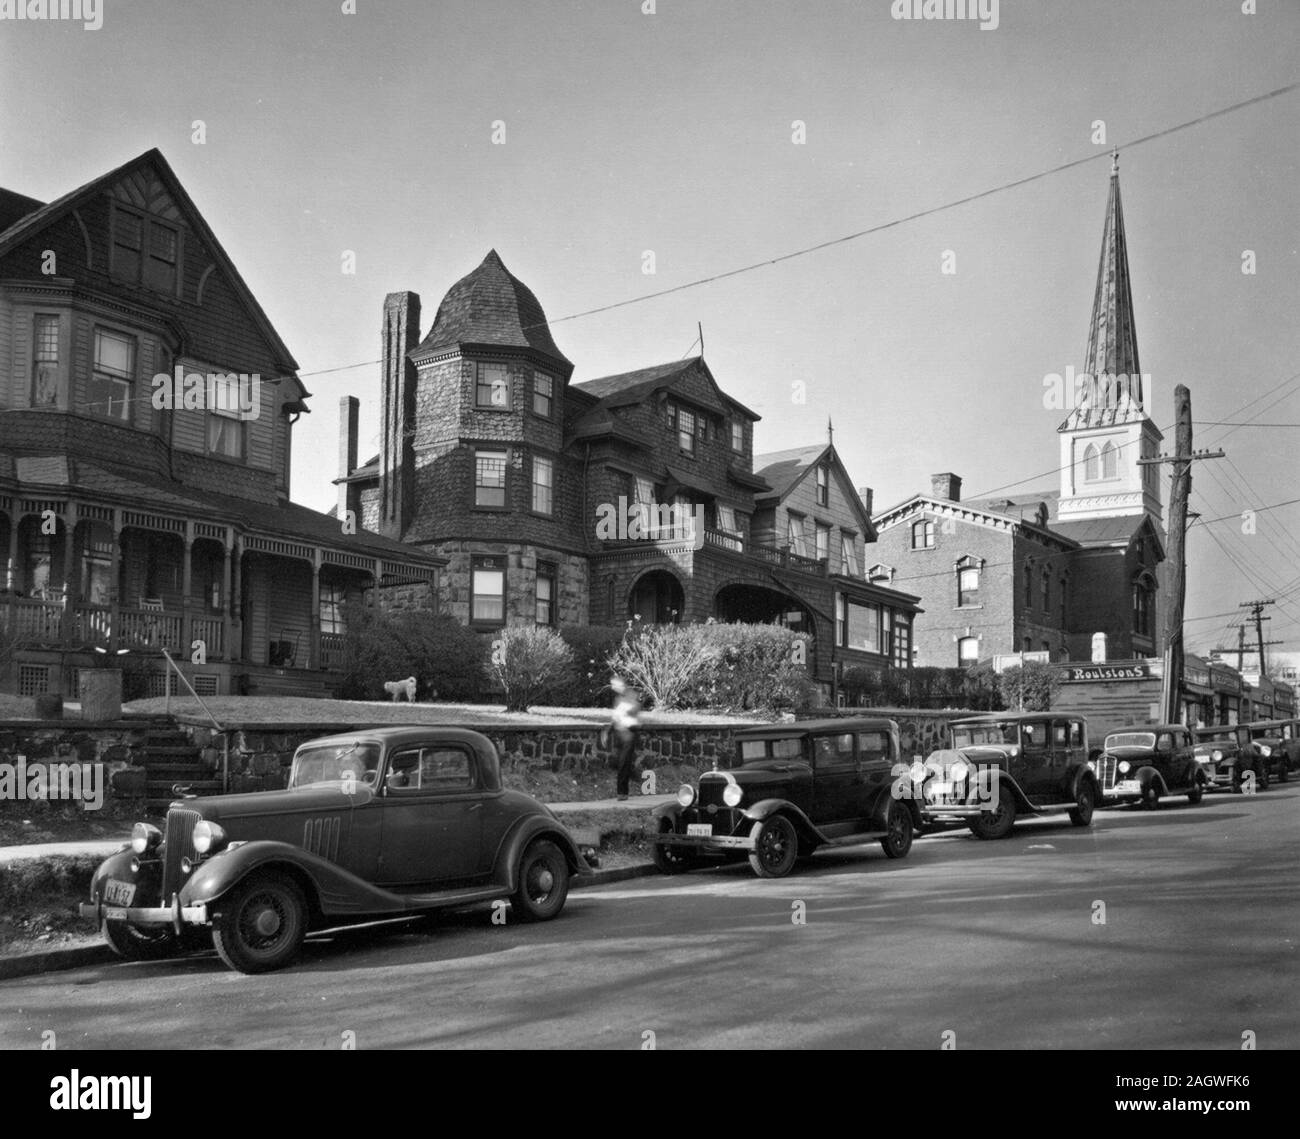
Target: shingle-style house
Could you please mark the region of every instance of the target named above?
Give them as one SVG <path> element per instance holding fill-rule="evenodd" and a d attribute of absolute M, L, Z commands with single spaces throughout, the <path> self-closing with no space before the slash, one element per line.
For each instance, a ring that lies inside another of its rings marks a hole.
<path fill-rule="evenodd" d="M 23 694 L 77 693 L 76 672 L 97 660 L 96 650 L 130 649 L 158 666 L 155 687 L 162 692 L 161 648 L 183 661 L 185 673 L 200 693 L 327 690 L 339 652 L 345 604 L 381 587 L 434 582 L 441 559 L 373 533 L 346 534 L 339 521 L 289 501 L 290 435 L 309 398 L 295 361 L 161 154 L 154 149 L 49 204 L 0 190 L 0 557 L 4 557 L 0 619 L 18 645 L 10 686 Z M 181 391 L 154 382 L 159 375 L 182 379 Z"/>
<path fill-rule="evenodd" d="M 1105 656 L 1112 661 L 1157 656 L 1163 647 L 1158 622 L 1159 576 L 1165 550 L 1158 467 L 1140 462 L 1157 454 L 1161 437 L 1144 404 L 1117 168 L 1112 170 L 1086 358 L 1077 403 L 1059 428 L 1061 461 L 1059 489 L 1035 494 L 962 501 L 961 480 L 949 472 L 933 476 L 932 494 L 914 496 L 876 516 L 879 556 L 890 581 L 921 596 L 926 612 L 916 623 L 916 664 L 954 666 L 1022 652 L 1045 654 L 1052 661 L 1092 659 L 1096 634 L 1105 633 Z"/>
<path fill-rule="evenodd" d="M 754 471 L 755 413 L 721 388 L 702 356 L 576 383 L 573 365 L 556 346 L 537 298 L 491 251 L 479 266 L 451 287 L 423 338 L 419 297 L 409 292 L 388 295 L 383 312 L 381 454 L 357 465 L 355 399 L 344 397 L 338 513 L 447 561 L 439 586 L 441 607 L 472 627 L 487 630 L 519 622 L 567 625 L 716 620 L 779 621 L 815 635 L 813 673 L 825 683 L 834 677 L 837 596 L 880 600 L 886 592 L 864 580 L 865 546 L 874 536 L 869 517 L 832 450 L 817 449 L 823 461 L 802 465 L 796 457 L 780 467 L 777 487 Z M 857 653 L 882 665 L 899 655 L 890 647 L 915 608 L 915 599 L 891 593 L 888 627 L 873 640 L 858 632 L 859 615 L 851 614 Z M 810 526 L 806 542 L 790 543 L 784 528 L 790 511 L 817 491 L 819 471 L 830 471 L 832 499 L 805 510 Z M 815 519 L 823 517 L 834 535 L 835 548 L 819 549 Z M 840 542 L 848 535 L 855 560 L 844 560 Z"/>

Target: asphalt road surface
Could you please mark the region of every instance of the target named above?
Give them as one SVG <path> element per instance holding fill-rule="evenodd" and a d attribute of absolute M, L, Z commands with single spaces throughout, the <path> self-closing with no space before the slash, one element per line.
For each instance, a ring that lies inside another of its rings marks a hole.
<path fill-rule="evenodd" d="M 877 846 L 822 853 L 786 880 L 759 881 L 744 864 L 672 878 L 653 877 L 573 892 L 560 919 L 545 925 L 493 924 L 486 908 L 415 922 L 330 935 L 309 942 L 299 963 L 282 972 L 255 978 L 228 972 L 212 953 L 158 964 L 116 964 L 0 983 L 0 1046 L 34 1048 L 53 1030 L 58 1048 L 337 1048 L 424 1047 L 751 1048 L 808 1047 L 939 1048 L 949 1032 L 957 1048 L 1240 1048 L 1244 1032 L 1254 1032 L 1258 1049 L 1300 1048 L 1300 785 L 1294 782 L 1249 798 L 1213 795 L 1198 807 L 1170 799 L 1154 814 L 1133 809 L 1099 811 L 1090 830 L 1052 819 L 1019 823 L 1009 839 L 983 843 L 963 832 L 920 839 L 907 859 L 889 863 Z"/>

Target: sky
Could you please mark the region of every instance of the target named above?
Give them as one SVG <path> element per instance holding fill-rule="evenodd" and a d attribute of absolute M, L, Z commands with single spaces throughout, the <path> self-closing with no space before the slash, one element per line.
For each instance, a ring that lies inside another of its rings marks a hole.
<path fill-rule="evenodd" d="M 313 400 L 294 430 L 293 498 L 321 510 L 334 503 L 339 397 L 360 397 L 363 460 L 378 451 L 380 313 L 386 292 L 419 292 L 426 332 L 442 295 L 492 248 L 535 291 L 579 381 L 684 357 L 703 326 L 705 359 L 723 389 L 760 414 L 755 449 L 769 452 L 825 439 L 827 419 L 855 484 L 874 487 L 877 510 L 928 488 L 931 472 L 959 473 L 965 497 L 1055 488 L 1061 409 L 1044 406 L 1044 378 L 1083 364 L 1113 145 L 1118 147 L 1138 337 L 1150 411 L 1161 429 L 1171 425 L 1175 384 L 1191 388 L 1197 448 L 1221 445 L 1229 457 L 1195 464 L 1188 552 L 1188 648 L 1235 644 L 1239 602 L 1277 596 L 1266 634 L 1300 648 L 1300 503 L 1242 520 L 1242 512 L 1300 497 L 1299 428 L 1300 386 L 1299 90 L 1136 146 L 1124 144 L 1300 80 L 1300 1 L 1183 0 L 1000 0 L 996 21 L 892 19 L 892 0 L 232 0 L 207 4 L 103 0 L 102 25 L 0 20 L 0 185 L 47 201 L 156 145 L 163 152 L 295 356 Z M 926 211 L 1079 159 L 1090 161 L 969 203 L 695 288 L 684 285 Z M 602 312 L 590 311 L 670 288 L 678 291 Z"/>

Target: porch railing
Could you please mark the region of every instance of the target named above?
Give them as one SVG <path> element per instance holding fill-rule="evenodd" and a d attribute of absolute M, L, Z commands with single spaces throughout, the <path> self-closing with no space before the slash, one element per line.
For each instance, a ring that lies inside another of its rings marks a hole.
<path fill-rule="evenodd" d="M 157 610 L 119 608 L 118 613 L 117 641 L 120 646 L 165 649 L 178 653 L 183 651 L 182 638 L 182 619 L 179 615 Z"/>
<path fill-rule="evenodd" d="M 64 603 L 60 601 L 50 601 L 27 598 L 12 598 L 10 602 L 13 622 L 12 632 L 17 639 L 56 643 L 62 640 L 64 609 Z"/>
<path fill-rule="evenodd" d="M 191 628 L 190 641 L 199 640 L 204 642 L 207 657 L 211 659 L 224 657 L 225 651 L 224 639 L 225 627 L 225 618 L 220 616 L 191 617 Z"/>
<path fill-rule="evenodd" d="M 706 529 L 705 534 L 706 544 L 754 558 L 776 567 L 825 577 L 828 573 L 825 561 L 798 554 L 788 549 L 777 548 L 743 539 L 738 535 L 725 531 Z"/>
<path fill-rule="evenodd" d="M 337 633 L 326 633 L 322 632 L 319 639 L 320 645 L 320 663 L 322 668 L 334 670 L 342 667 L 343 657 L 344 635 Z"/>

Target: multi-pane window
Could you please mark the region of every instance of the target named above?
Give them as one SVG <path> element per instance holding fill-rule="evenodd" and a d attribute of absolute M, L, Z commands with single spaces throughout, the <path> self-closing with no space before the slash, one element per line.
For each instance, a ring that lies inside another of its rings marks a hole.
<path fill-rule="evenodd" d="M 89 386 L 90 408 L 92 414 L 115 419 L 128 420 L 130 416 L 130 403 L 135 365 L 135 342 L 133 338 L 103 329 L 97 328 L 94 334 L 94 362 Z"/>
<path fill-rule="evenodd" d="M 657 512 L 653 507 L 655 499 L 655 487 L 652 480 L 639 476 L 633 476 L 633 500 L 638 506 L 643 533 L 647 537 L 651 537 L 658 533 Z"/>
<path fill-rule="evenodd" d="M 111 233 L 111 263 L 113 275 L 132 283 L 141 284 L 164 293 L 176 295 L 178 279 L 180 239 L 176 228 L 156 218 L 135 213 L 121 205 L 114 203 Z"/>
<path fill-rule="evenodd" d="M 829 488 L 829 470 L 826 464 L 818 464 L 815 474 L 816 480 L 816 504 L 823 506 L 828 506 Z"/>
<path fill-rule="evenodd" d="M 978 598 L 980 570 L 974 567 L 963 567 L 958 570 L 958 605 L 962 606 L 975 604 Z"/>
<path fill-rule="evenodd" d="M 541 372 L 534 372 L 533 399 L 533 410 L 536 415 L 548 418 L 552 415 L 554 392 L 554 376 Z"/>
<path fill-rule="evenodd" d="M 505 572 L 505 558 L 497 556 L 473 557 L 471 564 L 471 609 L 470 618 L 472 622 L 501 624 L 504 620 Z"/>
<path fill-rule="evenodd" d="M 911 533 L 911 544 L 913 549 L 927 549 L 935 547 L 935 523 L 931 520 L 918 520 L 912 524 Z"/>
<path fill-rule="evenodd" d="M 476 384 L 475 405 L 480 408 L 508 410 L 510 406 L 509 374 L 505 364 L 479 361 L 476 365 Z"/>
<path fill-rule="evenodd" d="M 829 558 L 829 550 L 831 527 L 821 523 L 816 523 L 815 530 L 815 559 L 820 560 Z"/>
<path fill-rule="evenodd" d="M 1145 581 L 1139 580 L 1133 584 L 1133 633 L 1143 636 L 1150 636 L 1152 600 L 1151 592 Z"/>
<path fill-rule="evenodd" d="M 855 534 L 842 530 L 841 537 L 841 555 L 842 573 L 849 576 L 858 576 L 857 542 Z"/>
<path fill-rule="evenodd" d="M 475 505 L 481 507 L 505 508 L 507 452 L 503 450 L 480 450 L 475 453 Z"/>
<path fill-rule="evenodd" d="M 732 420 L 730 425 L 731 439 L 731 447 L 733 451 L 739 452 L 743 452 L 744 448 L 744 426 L 742 421 L 738 420 Z"/>
<path fill-rule="evenodd" d="M 34 317 L 33 334 L 34 347 L 31 402 L 34 407 L 54 406 L 58 403 L 59 371 L 58 353 L 59 347 L 60 319 L 57 315 L 38 314 Z"/>
<path fill-rule="evenodd" d="M 553 494 L 554 464 L 552 459 L 540 456 L 534 456 L 532 462 L 533 481 L 532 486 L 532 509 L 536 512 L 550 515 L 553 511 Z"/>
<path fill-rule="evenodd" d="M 898 667 L 907 667 L 911 660 L 911 621 L 907 613 L 895 611 L 893 618 L 893 664 Z"/>
<path fill-rule="evenodd" d="M 535 605 L 535 618 L 537 625 L 555 625 L 556 571 L 554 564 L 538 562 L 536 574 Z"/>
<path fill-rule="evenodd" d="M 724 540 L 725 546 L 738 552 L 743 551 L 743 542 L 734 507 L 719 503 L 716 508 L 717 527 L 727 536 Z"/>
<path fill-rule="evenodd" d="M 791 551 L 796 555 L 807 556 L 807 544 L 805 530 L 805 519 L 801 516 L 792 513 L 788 515 L 787 534 L 787 543 Z"/>
<path fill-rule="evenodd" d="M 320 582 L 320 629 L 321 633 L 340 634 L 345 632 L 343 611 L 346 598 L 346 591 L 343 584 Z"/>
<path fill-rule="evenodd" d="M 695 448 L 697 425 L 697 418 L 695 413 L 684 408 L 678 408 L 676 415 L 677 437 L 679 449 L 694 454 Z"/>
<path fill-rule="evenodd" d="M 875 653 L 881 653 L 883 636 L 881 623 L 882 613 L 881 605 L 867 604 L 845 599 L 844 604 L 842 630 L 842 647 Z"/>

